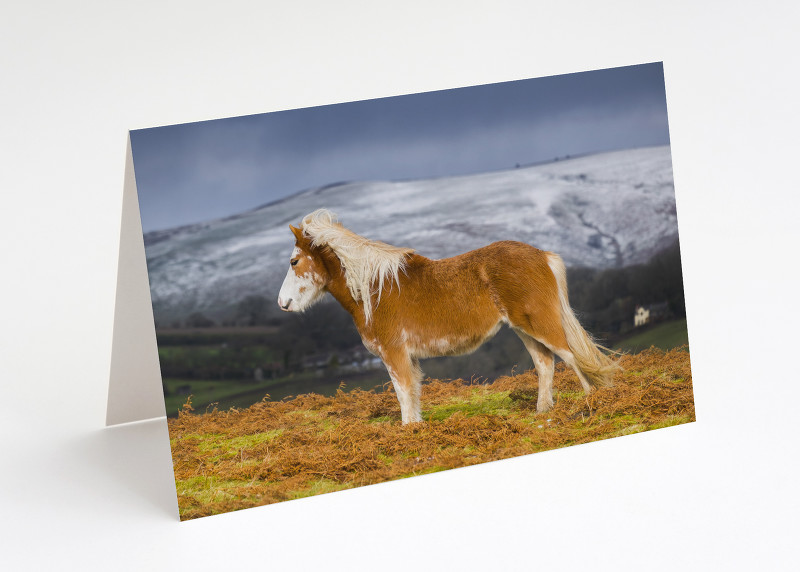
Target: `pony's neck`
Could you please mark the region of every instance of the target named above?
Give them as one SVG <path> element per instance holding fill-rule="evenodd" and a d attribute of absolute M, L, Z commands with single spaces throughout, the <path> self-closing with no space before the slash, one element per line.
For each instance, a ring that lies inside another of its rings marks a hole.
<path fill-rule="evenodd" d="M 330 279 L 326 288 L 331 294 L 352 317 L 360 332 L 366 325 L 366 321 L 363 306 L 363 302 L 359 302 L 354 299 L 347 285 L 342 265 L 338 257 L 330 249 L 324 248 L 321 251 L 321 255 L 329 275 Z"/>

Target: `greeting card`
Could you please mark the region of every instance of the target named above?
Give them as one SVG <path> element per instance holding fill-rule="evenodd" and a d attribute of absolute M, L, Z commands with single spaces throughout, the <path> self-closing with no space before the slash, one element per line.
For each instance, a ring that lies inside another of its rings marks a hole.
<path fill-rule="evenodd" d="M 663 68 L 657 63 L 131 131 L 127 166 L 108 419 L 110 424 L 167 414 L 181 520 L 481 463 L 691 422 L 694 411 Z"/>

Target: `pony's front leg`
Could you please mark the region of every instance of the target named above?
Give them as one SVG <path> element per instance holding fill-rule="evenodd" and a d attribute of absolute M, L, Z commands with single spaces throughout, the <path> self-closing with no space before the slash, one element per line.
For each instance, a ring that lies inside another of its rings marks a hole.
<path fill-rule="evenodd" d="M 422 421 L 421 410 L 421 388 L 422 374 L 417 360 L 399 352 L 396 354 L 387 356 L 384 361 L 390 376 L 400 405 L 402 422 L 404 424 Z"/>

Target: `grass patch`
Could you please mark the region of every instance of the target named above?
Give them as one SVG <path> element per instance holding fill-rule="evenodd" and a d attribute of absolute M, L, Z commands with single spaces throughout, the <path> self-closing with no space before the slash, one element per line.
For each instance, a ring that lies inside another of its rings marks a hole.
<path fill-rule="evenodd" d="M 182 480 L 176 481 L 176 486 L 179 498 L 190 499 L 190 503 L 194 505 L 211 505 L 239 499 L 241 495 L 238 491 L 242 488 L 247 486 L 247 481 L 242 481 L 221 479 L 210 476 L 200 476 Z"/>
<path fill-rule="evenodd" d="M 453 397 L 450 403 L 434 406 L 424 417 L 426 421 L 441 421 L 458 412 L 468 417 L 479 415 L 507 415 L 512 402 L 508 392 L 493 392 L 483 387 L 474 388 L 468 398 L 458 397 Z"/>
<path fill-rule="evenodd" d="M 318 479 L 320 480 L 311 481 L 305 489 L 299 490 L 291 494 L 291 499 L 303 498 L 337 491 L 352 488 L 353 484 L 341 483 L 327 479 Z"/>
<path fill-rule="evenodd" d="M 198 445 L 198 451 L 208 454 L 208 458 L 215 462 L 225 459 L 240 457 L 244 458 L 244 452 L 257 449 L 261 444 L 269 442 L 284 432 L 283 428 L 249 435 L 244 435 L 229 437 L 225 435 L 209 434 L 204 435 Z"/>
<path fill-rule="evenodd" d="M 430 467 L 401 474 L 395 478 L 399 479 L 407 478 L 429 474 L 446 470 L 451 467 L 439 466 Z"/>

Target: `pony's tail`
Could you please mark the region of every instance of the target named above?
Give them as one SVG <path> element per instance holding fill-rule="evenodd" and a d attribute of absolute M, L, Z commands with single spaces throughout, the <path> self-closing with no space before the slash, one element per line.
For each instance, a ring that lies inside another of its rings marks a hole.
<path fill-rule="evenodd" d="M 616 361 L 604 353 L 604 351 L 615 354 L 612 350 L 598 345 L 587 331 L 582 327 L 569 304 L 566 274 L 566 268 L 561 257 L 553 253 L 548 253 L 548 263 L 556 279 L 561 310 L 561 322 L 570 349 L 579 367 L 593 387 L 604 386 L 612 386 L 614 373 L 622 369 Z"/>

